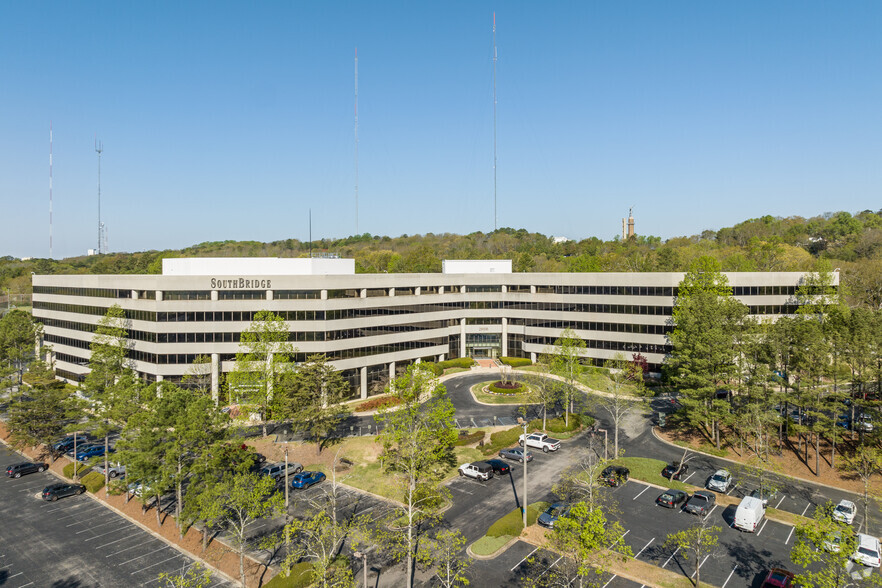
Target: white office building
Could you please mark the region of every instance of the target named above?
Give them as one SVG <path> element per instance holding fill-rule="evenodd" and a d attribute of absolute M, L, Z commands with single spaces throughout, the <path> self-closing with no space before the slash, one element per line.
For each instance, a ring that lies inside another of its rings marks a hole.
<path fill-rule="evenodd" d="M 508 356 L 532 358 L 548 350 L 567 327 L 586 341 L 585 361 L 600 364 L 620 353 L 629 359 L 639 352 L 656 372 L 669 350 L 666 337 L 671 328 L 671 310 L 682 273 L 512 273 L 510 260 L 444 261 L 442 274 L 356 274 L 352 259 L 230 258 L 164 259 L 162 275 L 33 275 L 33 315 L 44 326 L 43 343 L 51 347 L 58 375 L 74 382 L 87 374 L 93 330 L 114 303 L 126 310 L 132 367 L 145 379 L 179 381 L 199 355 L 210 356 L 213 387 L 216 393 L 222 374 L 231 371 L 241 332 L 249 327 L 256 312 L 267 309 L 286 319 L 298 362 L 312 354 L 323 353 L 350 383 L 353 396 L 366 397 L 372 386 L 414 361 Z M 735 295 L 755 314 L 772 318 L 795 311 L 794 295 L 805 274 L 797 272 L 726 273 Z"/>

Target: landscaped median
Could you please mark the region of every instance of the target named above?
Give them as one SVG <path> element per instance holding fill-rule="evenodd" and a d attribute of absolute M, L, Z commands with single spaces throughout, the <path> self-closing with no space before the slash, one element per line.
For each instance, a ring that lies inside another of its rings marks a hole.
<path fill-rule="evenodd" d="M 469 546 L 468 551 L 470 555 L 479 559 L 488 559 L 494 557 L 513 540 L 519 538 L 524 530 L 522 509 L 516 508 L 492 524 L 486 534 Z M 534 525 L 540 513 L 549 507 L 548 502 L 537 502 L 527 506 L 527 518 L 528 526 Z"/>

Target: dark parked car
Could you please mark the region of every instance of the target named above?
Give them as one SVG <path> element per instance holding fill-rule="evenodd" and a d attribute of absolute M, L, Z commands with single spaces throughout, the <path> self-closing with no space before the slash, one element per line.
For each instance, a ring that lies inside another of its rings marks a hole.
<path fill-rule="evenodd" d="M 772 568 L 768 573 L 761 587 L 762 588 L 789 588 L 793 585 L 794 575 L 793 573 L 779 568 Z"/>
<path fill-rule="evenodd" d="M 702 517 L 706 516 L 714 508 L 716 497 L 714 493 L 702 491 L 696 491 L 686 504 L 684 510 L 689 513 L 696 514 Z"/>
<path fill-rule="evenodd" d="M 516 460 L 523 464 L 524 460 L 525 450 L 520 447 L 511 448 L 500 450 L 499 456 L 506 459 Z M 533 454 L 526 450 L 526 461 L 529 462 L 533 460 Z"/>
<path fill-rule="evenodd" d="M 267 465 L 266 465 L 260 469 L 259 473 L 262 475 L 270 476 L 278 482 L 285 477 L 285 462 Z M 303 468 L 301 464 L 296 462 L 289 462 L 287 465 L 288 476 L 301 472 Z"/>
<path fill-rule="evenodd" d="M 537 520 L 540 525 L 549 528 L 554 528 L 555 521 L 560 517 L 565 516 L 569 513 L 571 506 L 565 503 L 556 503 L 549 506 L 547 510 L 540 514 Z"/>
<path fill-rule="evenodd" d="M 42 499 L 46 501 L 54 501 L 60 498 L 84 493 L 86 491 L 86 487 L 82 484 L 70 483 L 57 483 L 45 487 L 42 492 Z"/>
<path fill-rule="evenodd" d="M 682 506 L 687 501 L 688 497 L 687 493 L 679 490 L 669 489 L 656 498 L 656 504 L 664 507 L 673 509 Z"/>
<path fill-rule="evenodd" d="M 44 463 L 22 462 L 21 462 L 7 466 L 6 471 L 7 477 L 18 478 L 25 474 L 37 472 L 42 472 L 49 467 Z"/>
<path fill-rule="evenodd" d="M 615 487 L 625 483 L 629 478 L 629 469 L 621 466 L 609 466 L 603 470 L 600 475 L 600 480 L 610 486 Z"/>
<path fill-rule="evenodd" d="M 315 471 L 306 471 L 304 472 L 298 473 L 291 476 L 291 487 L 295 489 L 304 489 L 309 487 L 324 480 L 326 476 L 324 473 Z"/>
<path fill-rule="evenodd" d="M 81 449 L 77 447 L 77 453 L 75 457 L 77 461 L 84 461 L 92 457 L 101 456 L 105 455 L 105 446 L 102 444 L 96 444 L 94 445 L 88 445 Z M 112 453 L 114 449 L 110 448 L 109 452 Z"/>
<path fill-rule="evenodd" d="M 491 459 L 484 462 L 490 465 L 493 469 L 494 474 L 504 475 L 506 474 L 510 474 L 510 466 L 503 461 L 498 459 Z"/>
<path fill-rule="evenodd" d="M 687 474 L 689 468 L 688 464 L 680 464 L 676 462 L 667 465 L 662 472 L 662 476 L 674 480 L 679 480 Z"/>
<path fill-rule="evenodd" d="M 74 436 L 68 436 L 58 441 L 52 446 L 53 450 L 59 453 L 65 453 L 72 450 L 74 446 Z M 77 436 L 76 440 L 77 446 L 85 445 L 88 443 L 88 439 L 84 436 Z"/>

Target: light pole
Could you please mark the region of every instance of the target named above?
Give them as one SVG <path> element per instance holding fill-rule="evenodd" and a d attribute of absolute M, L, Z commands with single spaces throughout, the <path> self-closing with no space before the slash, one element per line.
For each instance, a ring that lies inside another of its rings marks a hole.
<path fill-rule="evenodd" d="M 527 419 L 523 418 L 524 435 L 523 452 L 523 528 L 526 529 L 527 525 L 527 468 L 528 460 L 527 431 Z"/>
<path fill-rule="evenodd" d="M 363 563 L 363 579 L 364 577 L 363 583 L 364 587 L 367 588 L 368 582 L 367 553 L 360 551 L 355 551 L 353 555 L 358 559 L 362 559 Z"/>
<path fill-rule="evenodd" d="M 597 431 L 602 431 L 604 434 L 605 439 L 604 442 L 604 460 L 608 460 L 608 430 L 604 429 L 600 429 Z"/>
<path fill-rule="evenodd" d="M 284 476 L 285 496 L 286 518 L 287 516 L 287 509 L 289 505 L 289 494 L 288 463 L 288 442 L 286 439 L 285 444 L 285 463 Z"/>

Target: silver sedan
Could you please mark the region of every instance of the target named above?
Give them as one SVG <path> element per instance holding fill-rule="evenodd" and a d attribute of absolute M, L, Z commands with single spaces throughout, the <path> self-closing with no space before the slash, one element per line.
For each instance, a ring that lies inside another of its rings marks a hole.
<path fill-rule="evenodd" d="M 499 456 L 503 458 L 517 461 L 523 464 L 524 460 L 525 450 L 520 447 L 513 447 L 515 448 L 504 449 L 499 451 Z M 534 455 L 530 452 L 526 450 L 526 462 L 532 461 Z"/>

